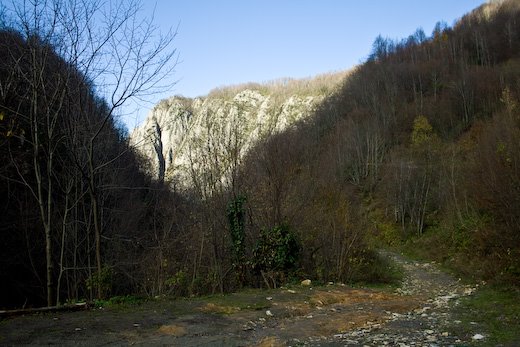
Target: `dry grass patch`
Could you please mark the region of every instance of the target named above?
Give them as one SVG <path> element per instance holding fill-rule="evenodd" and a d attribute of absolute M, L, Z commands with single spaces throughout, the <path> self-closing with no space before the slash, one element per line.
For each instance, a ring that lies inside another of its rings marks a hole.
<path fill-rule="evenodd" d="M 186 335 L 186 330 L 184 327 L 176 325 L 162 325 L 158 330 L 159 332 L 163 334 L 177 337 L 181 337 L 185 335 Z"/>
<path fill-rule="evenodd" d="M 257 347 L 278 347 L 285 346 L 285 344 L 281 342 L 278 338 L 274 337 L 264 337 L 259 343 L 254 346 Z"/>
<path fill-rule="evenodd" d="M 239 308 L 241 307 L 220 305 L 212 303 L 208 303 L 198 309 L 200 310 L 200 311 L 208 313 L 230 314 L 236 313 L 242 310 Z"/>
<path fill-rule="evenodd" d="M 338 333 L 343 333 L 367 326 L 367 325 L 380 323 L 384 322 L 384 318 L 379 314 L 372 312 L 365 313 L 361 312 L 349 312 L 341 314 L 331 315 L 328 319 L 320 321 L 316 324 L 316 332 L 322 335 L 330 335 Z"/>
<path fill-rule="evenodd" d="M 420 305 L 420 298 L 411 296 L 402 296 L 386 292 L 362 289 L 340 288 L 324 291 L 318 290 L 309 297 L 307 301 L 299 302 L 290 302 L 283 305 L 289 314 L 290 320 L 279 323 L 287 331 L 291 331 L 294 336 L 324 336 L 351 331 L 356 329 L 383 323 L 388 320 L 389 316 L 388 312 L 403 313 L 411 311 Z"/>
<path fill-rule="evenodd" d="M 344 304 L 354 304 L 368 302 L 372 303 L 384 301 L 395 300 L 401 301 L 404 298 L 398 295 L 384 292 L 374 291 L 363 289 L 350 289 L 345 291 L 338 290 L 322 291 L 317 291 L 310 299 L 310 303 L 316 306 L 325 306 L 339 303 Z"/>

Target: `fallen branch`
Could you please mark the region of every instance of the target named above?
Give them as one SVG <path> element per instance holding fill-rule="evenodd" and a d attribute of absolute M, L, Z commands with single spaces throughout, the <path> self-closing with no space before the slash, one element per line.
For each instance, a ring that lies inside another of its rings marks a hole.
<path fill-rule="evenodd" d="M 22 309 L 8 310 L 0 310 L 0 318 L 4 318 L 21 315 L 28 314 L 40 313 L 51 312 L 74 311 L 86 310 L 89 306 L 88 303 L 78 303 L 71 305 L 64 305 L 47 307 L 35 308 Z"/>

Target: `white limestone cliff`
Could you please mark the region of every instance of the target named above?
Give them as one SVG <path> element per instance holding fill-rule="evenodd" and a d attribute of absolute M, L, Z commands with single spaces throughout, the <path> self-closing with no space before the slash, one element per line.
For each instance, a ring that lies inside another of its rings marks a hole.
<path fill-rule="evenodd" d="M 184 188 L 208 183 L 208 175 L 224 184 L 231 179 L 232 172 L 246 153 L 260 140 L 285 129 L 309 116 L 317 105 L 336 88 L 345 75 L 345 72 L 325 75 L 310 80 L 283 80 L 263 85 L 253 84 L 242 86 L 225 88 L 213 91 L 208 96 L 192 99 L 176 96 L 163 100 L 155 106 L 141 126 L 135 129 L 131 135 L 130 141 L 150 162 L 149 172 L 156 178 Z"/>

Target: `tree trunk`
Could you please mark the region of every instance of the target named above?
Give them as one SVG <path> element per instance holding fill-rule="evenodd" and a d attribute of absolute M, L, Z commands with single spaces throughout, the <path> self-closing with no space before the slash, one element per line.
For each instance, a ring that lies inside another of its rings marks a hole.
<path fill-rule="evenodd" d="M 91 200 L 94 226 L 95 246 L 96 265 L 98 278 L 96 282 L 97 292 L 97 298 L 102 299 L 101 275 L 102 270 L 101 253 L 101 236 L 99 221 L 99 209 L 97 197 L 95 190 L 95 174 L 93 162 L 93 143 L 91 140 L 89 147 L 88 159 L 89 173 L 89 192 Z"/>

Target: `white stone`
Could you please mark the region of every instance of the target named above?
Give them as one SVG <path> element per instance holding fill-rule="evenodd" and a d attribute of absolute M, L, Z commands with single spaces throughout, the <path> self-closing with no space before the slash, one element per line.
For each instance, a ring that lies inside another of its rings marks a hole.
<path fill-rule="evenodd" d="M 478 333 L 472 336 L 473 341 L 474 340 L 481 340 L 485 338 L 485 336 L 481 334 Z"/>

